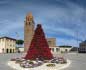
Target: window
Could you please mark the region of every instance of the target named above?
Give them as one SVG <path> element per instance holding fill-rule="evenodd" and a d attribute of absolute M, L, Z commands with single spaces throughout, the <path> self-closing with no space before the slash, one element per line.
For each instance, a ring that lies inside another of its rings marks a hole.
<path fill-rule="evenodd" d="M 31 25 L 31 22 L 26 22 L 26 25 Z"/>
<path fill-rule="evenodd" d="M 32 21 L 32 18 L 30 18 L 30 21 Z"/>
<path fill-rule="evenodd" d="M 29 24 L 30 25 L 31 25 L 30 21 Z"/>
<path fill-rule="evenodd" d="M 50 46 L 52 42 L 50 41 L 48 41 L 48 43 Z"/>
<path fill-rule="evenodd" d="M 67 48 L 66 50 L 65 48 L 65 52 L 68 52 Z"/>
<path fill-rule="evenodd" d="M 4 48 L 3 47 L 2 52 L 4 52 Z"/>
<path fill-rule="evenodd" d="M 10 43 L 10 48 L 12 46 Z"/>
<path fill-rule="evenodd" d="M 14 47 L 15 47 L 14 43 L 13 46 Z"/>
<path fill-rule="evenodd" d="M 5 39 L 2 39 L 2 43 L 4 40 Z"/>
<path fill-rule="evenodd" d="M 54 48 L 52 48 L 53 53 L 54 52 Z"/>
<path fill-rule="evenodd" d="M 58 52 L 58 50 L 60 49 L 56 48 L 56 52 Z"/>

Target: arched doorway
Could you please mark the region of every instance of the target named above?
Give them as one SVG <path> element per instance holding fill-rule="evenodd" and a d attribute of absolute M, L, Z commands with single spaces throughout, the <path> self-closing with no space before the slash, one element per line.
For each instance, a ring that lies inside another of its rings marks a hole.
<path fill-rule="evenodd" d="M 9 53 L 9 49 L 6 49 L 6 53 Z"/>
<path fill-rule="evenodd" d="M 14 54 L 14 50 L 13 48 L 13 52 Z"/>
<path fill-rule="evenodd" d="M 12 49 L 10 49 L 10 53 L 12 53 Z"/>
<path fill-rule="evenodd" d="M 60 51 L 59 50 L 59 48 L 56 48 L 56 52 Z"/>
<path fill-rule="evenodd" d="M 67 48 L 66 50 L 65 48 L 65 52 L 68 52 Z"/>
<path fill-rule="evenodd" d="M 4 47 L 2 50 L 2 53 L 4 53 Z"/>

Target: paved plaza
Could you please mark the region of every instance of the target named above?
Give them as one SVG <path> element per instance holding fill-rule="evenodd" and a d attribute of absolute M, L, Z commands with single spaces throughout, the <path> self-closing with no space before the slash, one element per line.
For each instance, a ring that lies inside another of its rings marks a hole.
<path fill-rule="evenodd" d="M 64 56 L 72 61 L 72 62 L 70 66 L 66 69 L 63 70 L 86 70 L 86 54 L 68 54 Z"/>
<path fill-rule="evenodd" d="M 63 56 L 66 58 L 70 59 L 72 62 L 70 66 L 67 68 L 63 70 L 85 70 L 86 68 L 86 54 L 81 54 L 71 53 L 69 54 L 64 54 Z M 18 53 L 20 54 L 16 53 L 14 54 L 0 54 L 0 70 L 15 70 L 13 69 L 8 66 L 7 67 L 7 63 L 11 58 L 15 57 L 19 57 L 23 54 L 22 53 Z"/>

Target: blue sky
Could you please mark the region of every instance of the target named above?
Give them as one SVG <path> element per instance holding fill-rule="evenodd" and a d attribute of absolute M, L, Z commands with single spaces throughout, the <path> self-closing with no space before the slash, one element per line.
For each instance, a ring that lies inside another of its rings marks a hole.
<path fill-rule="evenodd" d="M 7 36 L 19 39 L 23 39 L 24 35 L 24 23 L 25 17 L 29 12 L 33 12 L 32 13 L 34 17 L 35 24 L 41 23 L 43 27 L 44 31 L 46 35 L 46 37 L 55 37 L 57 40 L 57 45 L 67 45 L 78 46 L 77 39 L 79 43 L 80 42 L 86 39 L 86 1 L 84 0 L 0 0 L 0 36 Z"/>

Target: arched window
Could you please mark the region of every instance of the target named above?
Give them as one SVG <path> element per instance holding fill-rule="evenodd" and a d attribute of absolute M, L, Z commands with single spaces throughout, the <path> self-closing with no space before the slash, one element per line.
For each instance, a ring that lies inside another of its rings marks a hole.
<path fill-rule="evenodd" d="M 56 52 L 58 52 L 58 50 L 60 49 L 56 48 Z"/>
<path fill-rule="evenodd" d="M 30 25 L 31 25 L 30 21 L 29 24 Z"/>
<path fill-rule="evenodd" d="M 54 48 L 52 48 L 53 53 L 54 52 Z"/>
<path fill-rule="evenodd" d="M 9 49 L 7 47 L 6 52 L 7 53 L 9 53 Z"/>
<path fill-rule="evenodd" d="M 12 53 L 12 49 L 10 49 L 10 53 Z"/>
<path fill-rule="evenodd" d="M 4 52 L 4 47 L 2 50 L 3 54 Z"/>
<path fill-rule="evenodd" d="M 32 18 L 30 18 L 30 21 L 32 21 Z"/>
<path fill-rule="evenodd" d="M 68 52 L 67 48 L 66 50 L 65 48 L 65 52 Z"/>
<path fill-rule="evenodd" d="M 13 48 L 13 54 L 15 52 Z"/>

